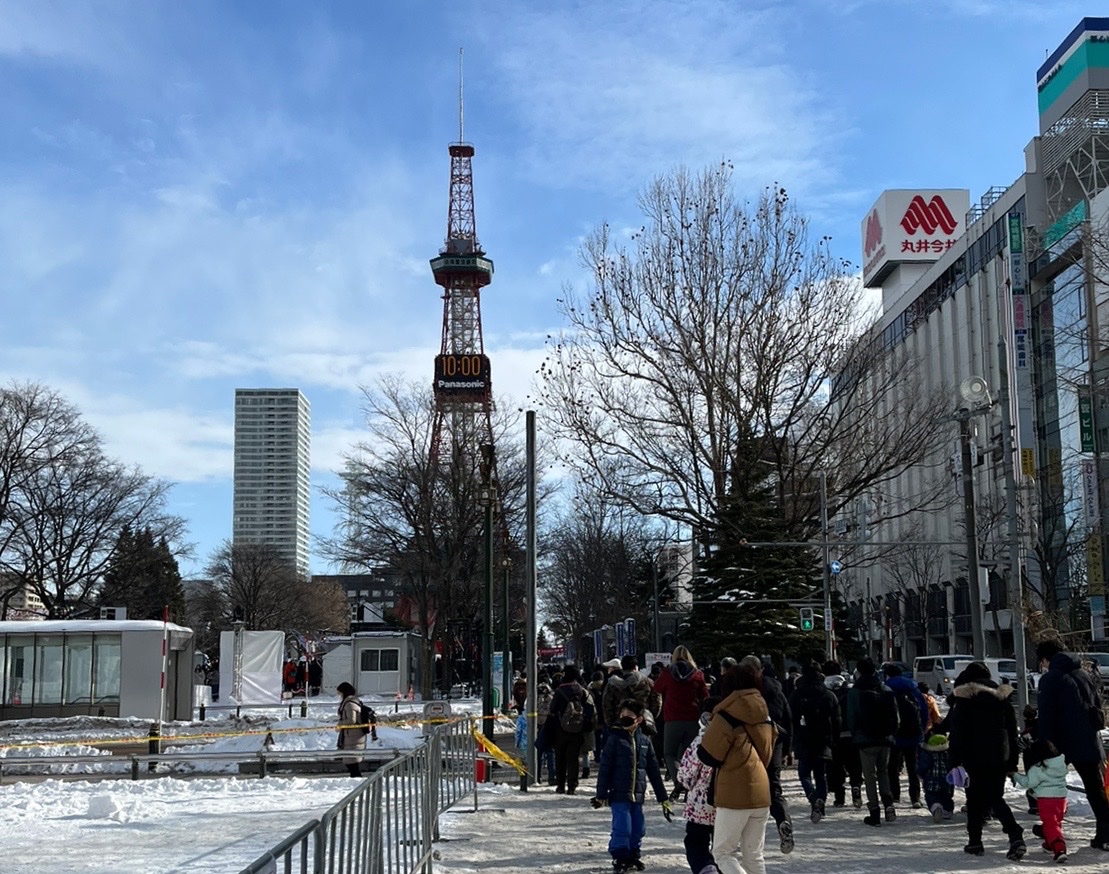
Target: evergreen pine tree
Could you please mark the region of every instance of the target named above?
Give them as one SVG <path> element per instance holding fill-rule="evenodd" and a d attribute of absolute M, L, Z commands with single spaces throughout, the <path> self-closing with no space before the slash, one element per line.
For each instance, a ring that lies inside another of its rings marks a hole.
<path fill-rule="evenodd" d="M 185 616 L 185 603 L 183 586 L 177 562 L 166 540 L 156 541 L 151 530 L 147 528 L 135 533 L 126 527 L 120 534 L 100 591 L 99 606 L 126 607 L 128 619 L 162 619 L 164 607 L 169 607 L 171 621 L 183 621 Z"/>
<path fill-rule="evenodd" d="M 783 657 L 823 659 L 824 639 L 819 629 L 807 633 L 800 630 L 799 610 L 786 604 L 756 603 L 765 600 L 819 600 L 822 592 L 818 549 L 790 545 L 753 547 L 752 543 L 798 542 L 808 538 L 781 513 L 773 483 L 757 463 L 746 465 L 741 475 L 733 478 L 733 493 L 722 503 L 711 530 L 703 539 L 709 554 L 699 562 L 698 573 L 693 582 L 694 603 L 684 637 L 704 656 L 716 660 L 726 655 L 737 657 L 752 654 L 772 656 L 779 666 Z"/>

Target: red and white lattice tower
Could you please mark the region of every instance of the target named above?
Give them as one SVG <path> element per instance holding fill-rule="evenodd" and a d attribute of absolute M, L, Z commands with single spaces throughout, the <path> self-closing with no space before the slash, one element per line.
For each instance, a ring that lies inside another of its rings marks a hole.
<path fill-rule="evenodd" d="M 484 349 L 480 303 L 481 289 L 491 282 L 494 266 L 481 248 L 476 233 L 472 163 L 475 148 L 463 139 L 462 91 L 460 78 L 459 109 L 459 141 L 450 145 L 450 186 L 446 241 L 438 256 L 430 260 L 435 281 L 443 290 L 443 309 L 441 349 L 435 360 L 434 381 L 435 416 L 431 444 L 431 462 L 437 466 L 445 438 L 452 453 L 464 452 L 476 459 L 480 444 L 492 444 L 492 401 L 490 363 Z"/>

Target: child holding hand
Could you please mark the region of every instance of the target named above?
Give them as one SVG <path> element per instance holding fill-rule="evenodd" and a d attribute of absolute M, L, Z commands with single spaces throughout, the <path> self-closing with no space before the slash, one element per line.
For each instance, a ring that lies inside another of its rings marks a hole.
<path fill-rule="evenodd" d="M 1035 797 L 1043 829 L 1043 848 L 1053 854 L 1054 861 L 1062 863 L 1067 861 L 1066 845 L 1062 831 L 1062 821 L 1067 811 L 1067 765 L 1065 759 L 1049 740 L 1037 739 L 1031 744 L 1027 751 L 1026 767 L 1027 773 L 1023 775 L 1018 772 L 1012 776 L 1015 783 L 1026 788 Z"/>

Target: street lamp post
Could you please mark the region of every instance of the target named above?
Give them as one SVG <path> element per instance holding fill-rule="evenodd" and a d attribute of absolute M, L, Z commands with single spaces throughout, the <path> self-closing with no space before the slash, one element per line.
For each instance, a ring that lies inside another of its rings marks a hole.
<path fill-rule="evenodd" d="M 969 418 L 971 414 L 967 411 L 967 415 L 960 415 L 958 420 L 960 433 L 965 525 L 967 546 L 967 570 L 970 599 L 971 631 L 972 635 L 972 652 L 976 658 L 984 658 L 986 653 L 983 623 L 983 604 L 979 573 L 978 544 L 976 525 L 975 490 L 970 442 L 971 438 Z"/>

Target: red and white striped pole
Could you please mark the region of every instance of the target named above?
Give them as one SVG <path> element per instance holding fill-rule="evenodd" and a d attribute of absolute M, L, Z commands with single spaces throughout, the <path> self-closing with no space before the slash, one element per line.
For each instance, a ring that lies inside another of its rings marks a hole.
<path fill-rule="evenodd" d="M 169 609 L 167 605 L 163 609 L 162 665 L 161 669 L 160 692 L 159 723 L 159 734 L 161 734 L 161 729 L 165 713 L 166 701 L 166 676 L 168 664 L 168 631 Z"/>

